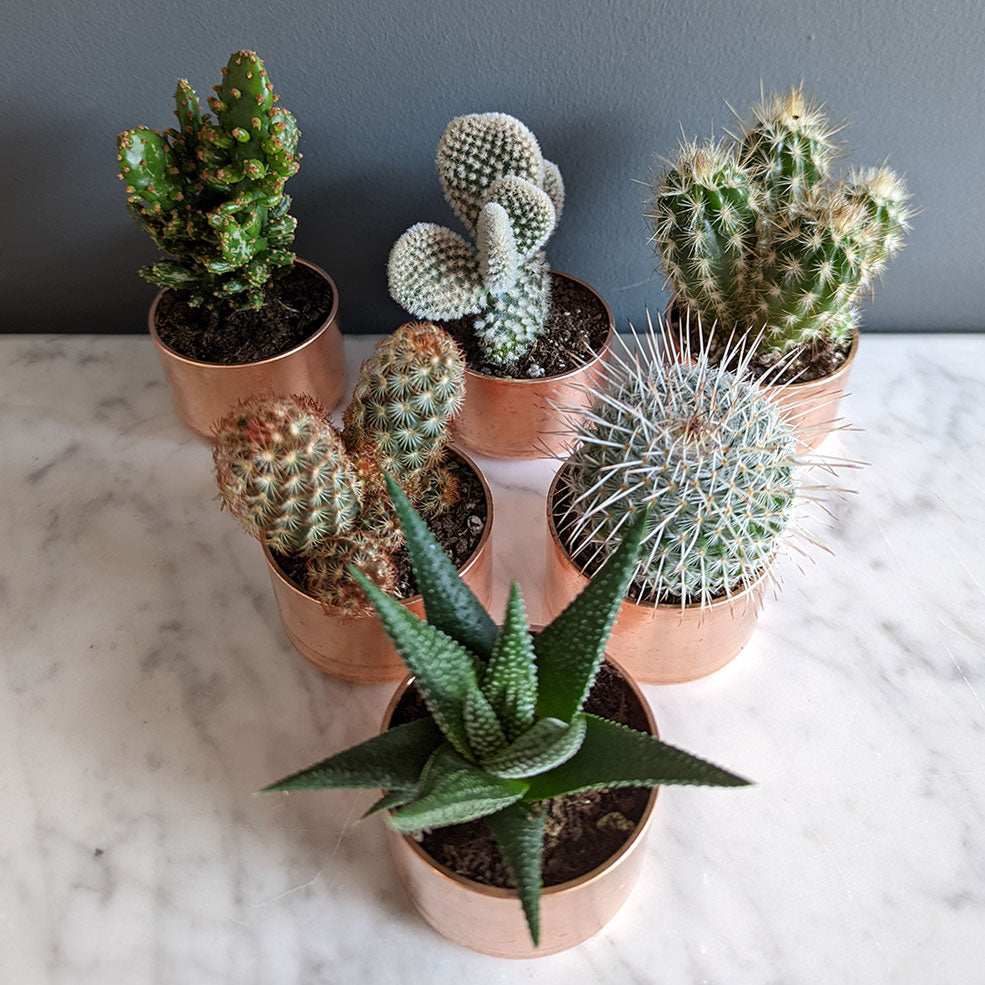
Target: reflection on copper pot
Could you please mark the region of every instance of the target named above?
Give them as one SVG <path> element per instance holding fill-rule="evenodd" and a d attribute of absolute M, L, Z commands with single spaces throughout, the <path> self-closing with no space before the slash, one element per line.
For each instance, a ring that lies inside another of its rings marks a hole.
<path fill-rule="evenodd" d="M 326 611 L 320 602 L 300 589 L 280 568 L 268 549 L 264 548 L 274 594 L 284 631 L 295 649 L 321 670 L 354 683 L 371 684 L 399 681 L 406 675 L 406 668 L 390 642 L 377 616 L 372 613 L 356 617 L 347 617 Z M 493 525 L 493 504 L 491 492 L 483 475 L 468 456 L 455 449 L 456 454 L 469 466 L 481 481 L 487 509 L 487 520 L 478 544 L 470 557 L 459 570 L 462 578 L 486 607 L 490 605 L 493 590 L 491 533 Z M 415 615 L 424 618 L 424 603 L 419 594 L 401 602 Z"/>
<path fill-rule="evenodd" d="M 601 865 L 578 878 L 543 889 L 540 901 L 541 927 L 540 946 L 535 949 L 515 890 L 487 886 L 462 877 L 434 860 L 412 837 L 400 834 L 387 826 L 388 843 L 402 884 L 424 919 L 443 936 L 469 949 L 501 958 L 527 959 L 551 955 L 577 945 L 601 930 L 623 905 L 637 880 L 645 854 L 645 841 L 659 790 L 652 789 L 641 819 L 623 846 Z M 657 725 L 644 696 L 622 665 L 610 660 L 622 674 L 645 713 L 649 732 L 658 737 Z M 382 728 L 386 730 L 398 702 L 414 678 L 406 678 L 392 698 L 384 716 Z"/>
<path fill-rule="evenodd" d="M 210 437 L 212 424 L 244 398 L 269 392 L 279 394 L 308 393 L 328 411 L 334 408 L 346 390 L 346 371 L 342 336 L 339 328 L 338 309 L 339 297 L 335 282 L 320 268 L 301 259 L 296 262 L 315 271 L 327 280 L 333 291 L 332 307 L 324 323 L 300 345 L 277 356 L 249 363 L 226 365 L 204 362 L 182 356 L 165 345 L 158 336 L 155 323 L 157 310 L 163 291 L 156 296 L 149 313 L 149 329 L 168 384 L 176 411 L 182 422 L 199 434 Z"/>
<path fill-rule="evenodd" d="M 623 601 L 609 640 L 609 650 L 634 679 L 651 684 L 675 684 L 703 677 L 725 666 L 742 650 L 754 631 L 767 582 L 768 568 L 754 583 L 741 592 L 706 605 L 640 604 L 627 600 Z M 554 520 L 554 505 L 560 471 L 549 489 L 547 504 L 548 539 L 544 592 L 545 613 L 552 620 L 587 586 L 589 579 L 571 559 L 560 540 Z"/>
<path fill-rule="evenodd" d="M 573 409 L 588 406 L 589 399 L 578 387 L 596 382 L 601 364 L 607 357 L 613 343 L 614 323 L 610 307 L 588 284 L 568 275 L 552 271 L 552 276 L 561 277 L 579 284 L 596 296 L 607 314 L 609 330 L 605 343 L 595 357 L 580 367 L 555 376 L 522 379 L 502 378 L 466 370 L 466 396 L 462 410 L 452 425 L 457 443 L 479 454 L 501 459 L 530 459 L 557 456 L 569 448 L 574 438 L 565 432 L 562 418 L 555 405 L 559 404 Z"/>

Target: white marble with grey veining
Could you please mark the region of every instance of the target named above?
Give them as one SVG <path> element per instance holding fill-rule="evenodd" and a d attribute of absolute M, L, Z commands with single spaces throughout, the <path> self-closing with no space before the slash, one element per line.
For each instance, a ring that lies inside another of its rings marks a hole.
<path fill-rule="evenodd" d="M 419 982 L 650 983 L 657 985 L 918 985 L 983 981 L 985 943 L 985 337 L 864 337 L 845 410 L 861 431 L 833 437 L 825 451 L 867 461 L 825 538 L 833 551 L 802 572 L 788 564 L 782 595 L 769 601 L 754 639 L 734 664 L 703 682 L 648 690 L 665 739 L 732 766 L 759 782 L 746 790 L 668 789 L 661 795 L 640 886 L 603 934 L 565 955 L 519 964 L 473 955 L 439 938 L 411 909 L 387 860 L 380 818 L 356 823 L 371 794 L 326 793 L 256 799 L 257 786 L 375 731 L 390 688 L 361 688 L 326 677 L 292 652 L 280 630 L 260 551 L 214 503 L 209 448 L 174 419 L 151 345 L 144 337 L 0 337 L 0 495 L 3 550 L 0 570 L 0 981 L 5 985 L 252 985 Z M 551 475 L 550 463 L 483 463 L 495 493 L 498 598 L 511 576 L 521 577 L 535 619 L 544 540 L 543 499 Z M 352 364 L 368 352 L 369 340 L 348 338 Z"/>

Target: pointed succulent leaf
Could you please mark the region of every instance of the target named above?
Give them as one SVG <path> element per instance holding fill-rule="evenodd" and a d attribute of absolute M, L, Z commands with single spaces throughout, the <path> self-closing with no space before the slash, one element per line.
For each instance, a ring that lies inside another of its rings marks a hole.
<path fill-rule="evenodd" d="M 544 166 L 545 170 L 543 188 L 550 198 L 555 210 L 555 224 L 560 221 L 565 201 L 565 190 L 562 177 L 557 165 L 550 161 L 544 160 Z"/>
<path fill-rule="evenodd" d="M 580 709 L 592 685 L 604 655 L 605 645 L 631 579 L 649 510 L 644 508 L 632 522 L 623 541 L 578 597 L 538 635 L 534 642 L 539 678 L 537 715 L 569 721 Z"/>
<path fill-rule="evenodd" d="M 526 791 L 528 785 L 523 781 L 495 777 L 475 767 L 460 756 L 449 745 L 442 745 L 432 758 L 415 799 L 390 816 L 389 822 L 396 830 L 407 833 L 469 821 L 484 817 L 520 800 Z"/>
<path fill-rule="evenodd" d="M 118 158 L 120 169 L 131 202 L 146 202 L 152 211 L 159 212 L 163 209 L 169 209 L 182 194 L 183 182 L 172 160 L 172 151 L 165 137 L 155 131 L 145 128 L 137 128 L 120 134 L 118 138 Z"/>
<path fill-rule="evenodd" d="M 180 130 L 186 139 L 196 133 L 202 124 L 201 107 L 197 95 L 186 79 L 179 79 L 175 93 L 176 113 Z"/>
<path fill-rule="evenodd" d="M 176 261 L 160 261 L 141 270 L 141 276 L 150 281 L 162 287 L 188 290 L 201 281 L 202 277 L 200 273 L 194 269 Z"/>
<path fill-rule="evenodd" d="M 319 763 L 288 776 L 264 788 L 262 792 L 352 788 L 415 789 L 424 766 L 442 743 L 442 736 L 433 719 L 423 718 L 390 729 Z"/>
<path fill-rule="evenodd" d="M 507 739 L 494 710 L 479 688 L 474 688 L 467 693 L 463 708 L 463 720 L 469 743 L 478 760 L 482 762 L 488 757 L 494 756 L 507 746 Z"/>
<path fill-rule="evenodd" d="M 488 203 L 496 203 L 504 209 L 508 217 L 515 241 L 515 247 L 520 261 L 525 260 L 542 247 L 556 227 L 556 214 L 550 196 L 535 184 L 514 175 L 507 175 L 497 181 L 490 187 Z"/>
<path fill-rule="evenodd" d="M 723 786 L 746 786 L 749 781 L 644 733 L 586 713 L 586 730 L 583 743 L 577 755 L 556 768 L 532 778 L 525 799 L 532 802 L 592 789 L 634 786 L 643 787 L 676 784 Z"/>
<path fill-rule="evenodd" d="M 489 658 L 499 633 L 498 628 L 471 590 L 460 577 L 456 569 L 427 526 L 416 513 L 406 495 L 393 477 L 387 474 L 385 482 L 403 531 L 418 587 L 423 599 L 428 622 L 464 647 L 484 660 Z"/>
<path fill-rule="evenodd" d="M 223 130 L 229 133 L 238 128 L 252 133 L 254 139 L 264 132 L 268 113 L 274 107 L 274 92 L 262 60 L 253 51 L 239 51 L 230 55 L 218 97 L 224 108 L 216 114 Z M 254 118 L 262 123 L 259 129 L 253 126 Z"/>
<path fill-rule="evenodd" d="M 586 733 L 586 715 L 578 713 L 570 724 L 553 718 L 541 718 L 511 744 L 494 755 L 482 760 L 482 767 L 493 775 L 510 778 L 529 778 L 552 769 L 569 760 L 578 753 Z"/>
<path fill-rule="evenodd" d="M 478 252 L 480 274 L 485 287 L 494 294 L 502 294 L 514 287 L 519 273 L 519 258 L 515 239 L 509 215 L 504 207 L 496 202 L 488 202 L 479 214 L 476 232 L 476 244 Z"/>
<path fill-rule="evenodd" d="M 376 801 L 360 818 L 365 818 L 382 811 L 395 809 L 404 805 L 414 798 L 417 788 L 412 787 L 391 790 L 387 792 Z"/>
<path fill-rule="evenodd" d="M 350 566 L 350 573 L 364 591 L 380 619 L 390 639 L 412 674 L 416 676 L 416 686 L 438 726 L 456 751 L 468 759 L 473 758 L 463 719 L 465 697 L 470 690 L 478 686 L 476 671 L 477 660 L 461 645 L 438 629 L 417 618 L 400 603 L 385 594 L 357 568 Z"/>
<path fill-rule="evenodd" d="M 511 586 L 505 619 L 482 679 L 482 689 L 503 725 L 508 738 L 515 739 L 533 723 L 537 694 L 537 671 L 534 659 L 534 650 L 519 584 L 515 580 Z"/>
<path fill-rule="evenodd" d="M 539 905 L 542 883 L 542 863 L 544 816 L 525 803 L 517 803 L 485 818 L 484 821 L 499 846 L 505 863 L 510 872 L 522 906 L 534 945 L 539 945 L 540 920 Z"/>

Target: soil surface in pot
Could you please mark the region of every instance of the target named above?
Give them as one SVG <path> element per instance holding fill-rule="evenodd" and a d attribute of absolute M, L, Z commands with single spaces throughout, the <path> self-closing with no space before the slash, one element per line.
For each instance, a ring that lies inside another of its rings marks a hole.
<path fill-rule="evenodd" d="M 559 375 L 576 369 L 592 359 L 602 348 L 608 336 L 609 328 L 608 314 L 596 294 L 581 284 L 556 274 L 552 279 L 551 305 L 545 331 L 529 354 L 522 358 L 514 376 L 504 375 L 500 369 L 485 362 L 472 330 L 473 315 L 440 323 L 464 350 L 468 369 L 490 376 L 509 378 L 542 378 Z"/>
<path fill-rule="evenodd" d="M 553 886 L 579 877 L 600 865 L 617 852 L 634 831 L 644 812 L 650 793 L 649 789 L 622 788 L 585 792 L 556 798 L 539 805 L 546 812 L 542 870 L 544 886 Z M 463 877 L 485 885 L 514 888 L 498 847 L 482 820 L 451 826 L 425 833 L 420 844 L 432 858 Z M 603 664 L 584 707 L 586 711 L 642 731 L 647 729 L 646 715 L 624 678 L 610 664 Z M 411 687 L 403 697 L 394 712 L 392 724 L 396 725 L 425 716 L 427 710 L 417 691 Z"/>
<path fill-rule="evenodd" d="M 324 322 L 330 313 L 334 299 L 332 287 L 319 273 L 300 263 L 295 263 L 279 277 L 272 277 L 268 283 L 264 307 L 257 311 L 236 311 L 220 308 L 190 307 L 181 292 L 165 290 L 157 307 L 156 326 L 159 337 L 165 345 L 184 357 L 220 365 L 244 364 L 274 357 L 295 348 L 312 335 Z"/>
<path fill-rule="evenodd" d="M 459 482 L 459 498 L 456 504 L 428 523 L 429 528 L 457 568 L 461 568 L 469 559 L 477 547 L 488 519 L 486 499 L 480 479 L 464 460 L 453 454 L 446 465 Z M 400 598 L 409 598 L 419 593 L 409 556 L 403 547 L 395 558 L 399 580 L 397 593 Z M 305 577 L 305 561 L 300 558 L 287 557 L 271 552 L 280 569 L 294 584 L 303 589 Z"/>
<path fill-rule="evenodd" d="M 776 373 L 777 357 L 757 355 L 750 361 L 749 372 L 755 380 L 768 375 L 767 385 L 778 385 L 786 383 L 806 383 L 831 375 L 844 364 L 851 349 L 852 342 L 851 338 L 845 342 L 836 343 L 824 340 L 810 347 L 788 362 L 782 372 Z M 708 347 L 711 364 L 719 365 L 729 340 L 729 332 L 716 330 Z M 690 346 L 692 353 L 701 349 L 702 340 L 696 322 L 690 325 Z M 670 313 L 669 326 L 674 333 L 680 333 L 680 317 L 678 309 L 674 308 Z M 778 357 L 785 360 L 789 357 Z"/>

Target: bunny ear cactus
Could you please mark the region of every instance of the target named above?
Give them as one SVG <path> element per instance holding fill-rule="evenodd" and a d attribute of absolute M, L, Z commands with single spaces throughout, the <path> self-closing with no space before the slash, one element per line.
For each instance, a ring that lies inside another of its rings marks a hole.
<path fill-rule="evenodd" d="M 504 624 L 499 630 L 457 575 L 396 483 L 388 477 L 389 489 L 401 521 L 429 620 L 419 620 L 354 570 L 411 674 L 431 715 L 399 726 L 265 788 L 268 792 L 336 788 L 382 788 L 387 792 L 368 813 L 388 808 L 388 824 L 405 834 L 482 818 L 499 846 L 514 882 L 534 943 L 538 943 L 545 800 L 581 791 L 624 786 L 647 787 L 676 783 L 740 786 L 748 781 L 642 733 L 583 711 L 583 705 L 603 659 L 606 640 L 629 581 L 647 518 L 645 509 L 627 529 L 625 539 L 583 593 L 541 633 L 532 638 L 517 585 L 512 586 Z"/>
<path fill-rule="evenodd" d="M 156 285 L 183 292 L 191 306 L 223 304 L 238 309 L 258 309 L 264 304 L 264 287 L 277 268 L 293 264 L 292 244 L 297 221 L 288 214 L 290 199 L 283 194 L 285 181 L 298 171 L 298 129 L 292 114 L 276 106 L 277 99 L 262 61 L 251 51 L 234 52 L 223 72 L 223 80 L 208 101 L 212 114 L 203 113 L 197 96 L 186 80 L 179 80 L 175 96 L 178 128 L 162 132 L 141 127 L 118 135 L 118 159 L 131 215 L 169 257 L 139 271 L 143 277 Z"/>
<path fill-rule="evenodd" d="M 508 373 L 543 332 L 550 302 L 550 278 L 543 247 L 555 228 L 563 206 L 564 188 L 558 167 L 543 159 L 536 137 L 521 122 L 505 114 L 489 113 L 458 117 L 448 125 L 438 144 L 436 166 L 447 200 L 472 237 L 472 243 L 450 229 L 431 223 L 417 223 L 400 237 L 391 251 L 388 266 L 390 291 L 395 300 L 417 317 L 445 321 L 474 314 L 473 327 L 487 361 Z"/>

